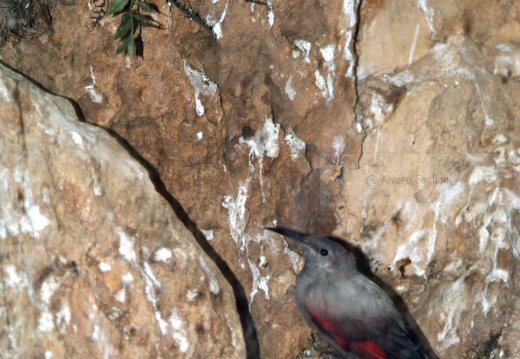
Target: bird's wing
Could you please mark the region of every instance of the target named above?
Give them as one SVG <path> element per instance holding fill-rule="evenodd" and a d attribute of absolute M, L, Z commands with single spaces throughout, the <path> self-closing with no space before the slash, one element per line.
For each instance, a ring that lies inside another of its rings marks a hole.
<path fill-rule="evenodd" d="M 335 299 L 325 302 L 321 301 L 317 306 L 318 299 L 311 299 L 306 302 L 306 308 L 312 319 L 321 330 L 341 348 L 348 352 L 353 352 L 367 359 L 422 359 L 427 358 L 419 347 L 417 338 L 398 312 L 393 303 L 381 289 L 365 277 L 360 275 L 348 286 L 329 286 L 329 290 L 336 293 L 326 297 Z"/>

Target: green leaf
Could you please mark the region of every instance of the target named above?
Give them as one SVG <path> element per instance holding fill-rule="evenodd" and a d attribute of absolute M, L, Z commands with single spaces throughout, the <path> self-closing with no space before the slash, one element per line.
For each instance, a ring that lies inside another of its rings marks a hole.
<path fill-rule="evenodd" d="M 115 35 L 115 39 L 122 38 L 128 33 L 132 24 L 131 14 L 129 13 L 125 13 L 122 18 L 121 23 Z"/>
<path fill-rule="evenodd" d="M 147 16 L 139 14 L 134 13 L 133 15 L 134 19 L 138 20 L 139 21 L 148 21 L 146 22 L 155 21 L 149 16 Z"/>
<path fill-rule="evenodd" d="M 144 21 L 140 22 L 140 24 L 142 27 L 149 27 L 153 28 L 160 29 L 162 28 L 160 24 L 157 24 L 151 23 L 147 21 Z"/>
<path fill-rule="evenodd" d="M 110 4 L 105 15 L 106 16 L 120 12 L 126 6 L 130 0 L 113 0 Z"/>
<path fill-rule="evenodd" d="M 156 21 L 148 15 L 145 16 L 140 14 L 135 14 L 134 12 L 134 19 L 136 26 L 140 25 L 144 27 L 150 27 L 160 29 L 161 25 Z"/>
<path fill-rule="evenodd" d="M 133 37 L 132 36 L 132 40 L 129 44 L 127 48 L 127 54 L 133 57 L 135 57 L 136 53 L 135 42 Z"/>
<path fill-rule="evenodd" d="M 128 53 L 127 47 L 128 48 L 131 42 L 132 44 L 134 40 L 132 34 L 128 34 L 130 35 L 121 40 L 119 44 L 117 49 L 116 54 L 118 54 L 125 51 L 125 49 Z"/>
<path fill-rule="evenodd" d="M 154 11 L 154 10 L 148 3 L 140 1 L 137 1 L 137 5 L 147 12 L 151 13 L 156 11 Z"/>

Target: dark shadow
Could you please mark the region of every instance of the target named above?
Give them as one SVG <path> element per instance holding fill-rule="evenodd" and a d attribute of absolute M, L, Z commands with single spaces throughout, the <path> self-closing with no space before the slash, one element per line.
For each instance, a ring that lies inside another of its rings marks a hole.
<path fill-rule="evenodd" d="M 144 61 L 144 42 L 142 38 L 142 27 L 139 27 L 139 31 L 137 35 L 134 38 L 135 45 L 136 51 L 136 57 L 141 57 Z"/>
<path fill-rule="evenodd" d="M 198 229 L 196 225 L 188 216 L 180 204 L 168 191 L 161 179 L 157 170 L 148 162 L 124 139 L 111 129 L 101 127 L 124 147 L 132 157 L 136 160 L 148 171 L 150 179 L 154 185 L 156 190 L 170 205 L 179 219 L 193 235 L 206 254 L 212 259 L 231 286 L 233 290 L 237 309 L 240 319 L 244 336 L 247 354 L 247 359 L 260 359 L 260 348 L 253 319 L 249 309 L 248 301 L 245 290 L 227 264 L 209 244 L 203 233 Z"/>

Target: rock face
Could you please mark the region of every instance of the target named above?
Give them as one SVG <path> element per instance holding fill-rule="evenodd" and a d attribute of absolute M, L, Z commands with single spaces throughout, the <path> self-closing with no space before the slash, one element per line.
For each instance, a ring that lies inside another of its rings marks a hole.
<path fill-rule="evenodd" d="M 214 263 L 200 248 L 191 234 L 176 217 L 170 206 L 156 191 L 146 170 L 113 138 L 101 129 L 78 121 L 74 108 L 67 100 L 47 93 L 14 72 L 1 65 L 0 74 L 1 175 L 0 232 L 2 287 L 0 322 L 2 354 L 12 358 L 44 357 L 49 358 L 132 358 L 157 357 L 172 358 L 245 357 L 245 347 L 232 290 Z"/>
<path fill-rule="evenodd" d="M 45 39 L 24 39 L 17 48 L 8 43 L 1 54 L 4 60 L 48 88 L 77 102 L 87 121 L 109 128 L 127 141 L 159 174 L 164 185 L 199 231 L 199 241 L 208 241 L 236 282 L 235 291 L 246 333 L 248 357 L 285 358 L 297 355 L 307 343 L 310 331 L 298 313 L 293 299 L 293 287 L 300 260 L 281 238 L 265 233 L 261 228 L 276 223 L 328 234 L 336 227 L 332 205 L 322 203 L 321 166 L 338 158 L 342 152 L 358 153 L 362 137 L 353 127 L 355 98 L 353 41 L 356 20 L 354 3 L 308 1 L 304 3 L 279 2 L 266 5 L 219 0 L 192 4 L 198 13 L 216 28 L 217 39 L 162 1 L 157 3 L 165 31 L 147 30 L 143 32 L 144 48 L 143 58 L 131 59 L 114 55 L 117 44 L 112 38 L 120 18 L 108 18 L 92 30 L 88 3 L 81 2 L 75 7 L 55 7 L 52 14 L 55 33 Z M 46 63 L 44 69 L 36 63 Z"/>
<path fill-rule="evenodd" d="M 243 1 L 209 0 L 190 4 L 215 29 L 216 39 L 168 4 L 157 2 L 165 31 L 143 30 L 144 55 L 134 60 L 114 55 L 117 43 L 112 39 L 120 18 L 106 18 L 93 30 L 89 19 L 93 12 L 85 1 L 74 7 L 54 7 L 52 13 L 54 32 L 39 38 L 22 38 L 17 46 L 9 42 L 0 53 L 3 60 L 49 89 L 76 101 L 87 121 L 108 128 L 127 141 L 159 175 L 167 191 L 177 201 L 185 222 L 192 222 L 198 240 L 214 250 L 213 257 L 233 285 L 245 333 L 248 358 L 293 358 L 309 345 L 310 332 L 294 307 L 293 285 L 302 261 L 281 238 L 265 233 L 261 228 L 275 223 L 308 232 L 337 235 L 362 248 L 375 273 L 394 288 L 434 352 L 441 358 L 516 357 L 519 351 L 518 317 L 519 203 L 518 177 L 520 152 L 518 95 L 520 91 L 520 6 L 518 2 L 410 0 L 354 1 L 268 1 L 265 5 Z"/>
<path fill-rule="evenodd" d="M 520 348 L 518 332 L 512 328 L 518 320 L 518 266 L 520 243 L 518 226 L 520 153 L 520 106 L 513 99 L 520 94 L 518 71 L 520 28 L 518 21 L 520 7 L 512 2 L 485 5 L 490 17 L 473 12 L 474 2 L 462 2 L 457 9 L 435 2 L 386 2 L 379 7 L 371 8 L 368 3 L 362 7 L 359 52 L 359 99 L 357 111 L 366 132 L 359 171 L 347 172 L 342 193 L 349 203 L 338 215 L 341 222 L 335 234 L 349 237 L 370 257 L 373 268 L 389 282 L 404 299 L 431 346 L 440 358 L 463 358 L 518 357 Z M 404 37 L 386 32 L 386 26 L 398 20 Z"/>

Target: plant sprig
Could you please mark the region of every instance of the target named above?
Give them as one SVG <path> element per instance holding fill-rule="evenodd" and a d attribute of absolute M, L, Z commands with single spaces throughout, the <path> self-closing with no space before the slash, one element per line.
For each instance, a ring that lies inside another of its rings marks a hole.
<path fill-rule="evenodd" d="M 189 6 L 187 6 L 181 3 L 176 0 L 167 0 L 168 3 L 173 5 L 176 7 L 184 14 L 189 18 L 194 21 L 202 28 L 208 32 L 214 37 L 216 37 L 212 27 L 208 25 L 206 20 L 202 18 L 201 17 L 198 13 Z"/>
<path fill-rule="evenodd" d="M 113 0 L 110 4 L 105 15 L 106 16 L 124 12 L 119 26 L 115 35 L 115 39 L 120 39 L 117 49 L 117 54 L 124 52 L 133 57 L 136 55 L 135 34 L 137 27 L 150 27 L 160 29 L 162 26 L 148 14 L 146 15 L 141 14 L 141 11 L 151 14 L 156 12 L 152 6 L 143 0 Z"/>

